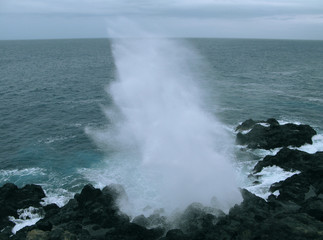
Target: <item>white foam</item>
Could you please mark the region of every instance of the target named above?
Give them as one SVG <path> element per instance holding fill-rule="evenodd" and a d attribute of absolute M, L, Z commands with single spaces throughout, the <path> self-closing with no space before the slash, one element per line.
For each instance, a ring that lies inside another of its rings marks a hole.
<path fill-rule="evenodd" d="M 235 128 L 234 126 L 231 130 L 231 131 L 233 130 L 234 133 L 239 132 L 243 134 L 246 134 L 250 132 L 253 128 L 252 126 L 250 129 L 244 130 L 238 130 L 236 131 L 232 129 L 236 129 Z M 265 127 L 269 127 L 271 125 L 267 123 L 256 123 L 256 125 L 260 125 Z M 242 122 L 237 125 L 239 126 L 243 123 Z"/>
<path fill-rule="evenodd" d="M 136 166 L 130 162 L 127 165 L 126 158 L 122 160 L 120 158 L 121 164 L 125 164 L 125 167 L 117 166 L 118 164 L 114 164 L 106 165 L 104 162 L 99 168 L 83 169 L 79 169 L 79 173 L 80 173 L 94 185 L 94 187 L 102 189 L 102 188 L 111 184 L 121 184 L 125 190 L 129 201 L 126 201 L 126 199 L 122 199 L 122 203 L 126 204 L 120 204 L 122 211 L 126 213 L 130 216 L 136 216 L 147 213 L 143 210 L 149 206 L 153 210 L 168 206 L 163 206 L 158 198 L 158 194 L 155 187 L 157 183 L 150 181 L 142 172 L 139 166 Z"/>
<path fill-rule="evenodd" d="M 27 226 L 29 226 L 33 225 L 39 221 L 42 217 L 39 210 L 38 209 L 33 207 L 29 207 L 29 208 L 17 210 L 18 216 L 17 220 L 15 217 L 11 216 L 9 216 L 9 220 L 15 223 L 16 225 L 13 227 L 12 232 L 14 234 L 21 229 Z"/>
<path fill-rule="evenodd" d="M 264 158 L 264 157 L 269 155 L 272 156 L 276 155 L 282 148 L 268 149 L 270 150 L 262 149 L 252 149 L 246 148 L 247 153 L 248 152 L 251 152 L 256 155 L 260 157 L 258 158 Z"/>
<path fill-rule="evenodd" d="M 322 98 L 318 98 L 311 97 L 307 98 L 308 100 L 314 102 L 323 103 L 323 99 Z"/>
<path fill-rule="evenodd" d="M 228 133 L 232 134 L 236 134 L 236 131 L 234 129 L 236 128 L 232 125 L 223 125 L 223 127 Z"/>
<path fill-rule="evenodd" d="M 41 143 L 49 144 L 59 141 L 63 141 L 77 137 L 74 135 L 72 136 L 63 136 L 49 137 L 45 139 L 41 139 L 37 141 Z"/>
<path fill-rule="evenodd" d="M 252 129 L 251 127 L 251 129 L 240 131 L 242 134 L 246 134 L 250 132 Z"/>
<path fill-rule="evenodd" d="M 20 177 L 31 176 L 38 176 L 40 175 L 45 176 L 46 174 L 45 169 L 39 168 L 28 168 L 24 169 L 16 169 L 4 170 L 0 170 L 0 182 L 8 182 L 12 181 L 12 178 L 15 177 L 22 178 Z"/>
<path fill-rule="evenodd" d="M 266 123 L 256 123 L 259 125 L 266 127 L 270 127 L 270 124 Z"/>
<path fill-rule="evenodd" d="M 74 195 L 75 194 L 62 188 L 56 188 L 53 190 L 47 190 L 45 189 L 47 188 L 43 187 L 44 192 L 46 196 L 47 197 L 43 198 L 41 203 L 43 206 L 54 203 L 58 206 L 61 207 L 63 207 Z"/>
<path fill-rule="evenodd" d="M 80 128 L 78 127 L 82 127 L 82 123 L 70 123 L 72 124 L 67 124 L 67 126 L 75 127 Z"/>
<path fill-rule="evenodd" d="M 292 123 L 291 124 L 299 125 L 303 124 L 301 122 L 295 121 L 279 120 L 277 120 L 280 125 L 284 125 L 288 124 Z"/>
<path fill-rule="evenodd" d="M 291 172 L 283 170 L 282 168 L 275 166 L 271 166 L 273 167 L 268 167 L 264 168 L 261 172 L 257 174 L 258 178 L 254 178 L 253 180 L 255 180 L 259 182 L 259 184 L 254 184 L 253 181 L 249 182 L 249 185 L 244 187 L 248 190 L 258 196 L 264 198 L 262 199 L 267 199 L 268 197 L 271 193 L 269 190 L 270 186 L 274 183 L 285 180 L 289 177 L 293 176 L 294 174 L 298 174 L 301 172 L 297 171 Z"/>
<path fill-rule="evenodd" d="M 293 147 L 288 147 L 291 149 L 298 149 L 298 150 L 306 152 L 311 154 L 315 153 L 319 151 L 323 151 L 323 134 L 318 134 L 312 137 L 313 144 L 306 144 L 302 146 L 297 148 Z"/>
<path fill-rule="evenodd" d="M 253 160 L 248 161 L 244 161 L 237 164 L 236 165 L 237 170 L 240 174 L 241 178 L 240 179 L 241 187 L 245 188 L 257 195 L 265 199 L 272 193 L 268 191 L 270 187 L 273 183 L 284 180 L 292 175 L 300 173 L 299 171 L 291 172 L 285 171 L 277 166 L 264 168 L 261 172 L 257 174 L 258 178 L 256 177 L 246 178 L 246 174 L 247 175 L 252 172 L 252 170 L 257 162 L 258 161 Z M 307 152 L 312 154 L 318 151 L 323 151 L 323 134 L 319 133 L 312 138 L 313 144 L 306 144 L 298 148 L 289 146 L 290 149 L 296 149 Z M 261 149 L 249 149 L 241 145 L 237 145 L 236 148 L 239 149 L 244 150 L 244 152 L 249 153 L 255 156 L 258 156 L 260 160 L 268 155 L 272 156 L 277 154 L 282 148 L 277 148 L 269 150 Z M 277 121 L 282 125 L 292 123 L 298 125 L 302 124 L 299 122 L 293 122 L 281 120 Z M 273 194 L 277 196 L 279 195 L 279 191 L 275 191 Z M 241 132 L 246 134 L 249 130 Z"/>

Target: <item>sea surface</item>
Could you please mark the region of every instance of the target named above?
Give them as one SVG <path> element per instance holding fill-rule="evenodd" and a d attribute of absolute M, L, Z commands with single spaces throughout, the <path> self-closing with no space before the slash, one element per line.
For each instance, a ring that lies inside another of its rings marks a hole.
<path fill-rule="evenodd" d="M 100 187 L 110 183 L 120 183 L 126 186 L 126 190 L 132 196 L 134 191 L 143 198 L 154 198 L 148 194 L 157 194 L 149 189 L 140 194 L 141 188 L 136 189 L 130 184 L 124 183 L 125 176 L 115 176 L 116 171 L 120 174 L 132 171 L 127 162 L 131 155 L 115 161 L 116 149 L 97 142 L 92 135 L 101 131 L 103 135 L 113 133 L 106 131 L 112 124 L 106 109 L 115 105 L 109 86 L 120 79 L 120 72 L 115 68 L 118 64 L 111 41 L 107 39 L 72 39 L 68 40 L 44 40 L 0 41 L 0 185 L 10 181 L 20 186 L 31 183 L 42 185 L 48 196 L 44 202 L 55 202 L 61 206 L 88 182 Z M 274 117 L 282 123 L 290 122 L 311 125 L 318 133 L 314 140 L 314 146 L 306 146 L 301 149 L 311 152 L 323 149 L 323 41 L 273 40 L 233 39 L 172 39 L 171 41 L 182 43 L 197 54 L 193 56 L 198 63 L 191 69 L 194 73 L 193 83 L 200 89 L 204 111 L 213 116 L 221 123 L 234 141 L 234 128 L 246 119 L 263 120 Z M 271 182 L 286 178 L 295 173 L 288 173 L 274 167 L 265 169 L 262 189 L 252 186 L 247 177 L 252 166 L 266 154 L 273 154 L 278 151 L 243 151 L 233 146 L 234 165 L 239 187 L 247 187 L 260 195 L 266 195 L 266 189 Z M 137 69 L 149 67 L 149 63 L 138 63 Z M 169 71 L 176 71 L 176 66 L 170 66 Z M 170 57 L 174 57 L 171 52 L 169 48 Z M 123 171 L 115 170 L 123 167 Z M 110 164 L 113 160 L 118 163 Z M 168 54 L 165 48 L 164 53 Z"/>

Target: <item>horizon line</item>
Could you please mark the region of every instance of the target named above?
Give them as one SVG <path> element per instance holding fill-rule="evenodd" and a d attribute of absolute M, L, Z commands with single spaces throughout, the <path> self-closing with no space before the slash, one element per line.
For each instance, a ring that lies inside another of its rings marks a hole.
<path fill-rule="evenodd" d="M 258 37 L 260 38 L 248 37 L 122 37 L 122 39 L 135 39 L 141 38 L 143 39 L 152 38 L 179 39 L 208 39 L 237 40 L 278 40 L 297 41 L 323 41 L 323 39 L 308 39 L 288 38 L 264 38 Z M 60 37 L 56 38 L 33 38 L 5 39 L 0 39 L 0 41 L 28 41 L 55 40 L 76 40 L 107 39 L 118 39 L 121 37 L 114 37 L 116 38 L 110 37 L 73 37 L 69 38 L 61 37 L 63 38 Z"/>

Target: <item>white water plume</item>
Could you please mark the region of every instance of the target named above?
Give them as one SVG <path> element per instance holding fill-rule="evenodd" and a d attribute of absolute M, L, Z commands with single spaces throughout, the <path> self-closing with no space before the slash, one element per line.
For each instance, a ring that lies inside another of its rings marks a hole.
<path fill-rule="evenodd" d="M 87 173 L 87 177 L 97 182 L 98 187 L 114 182 L 122 184 L 125 188 L 130 200 L 133 204 L 132 209 L 141 209 L 147 205 L 154 207 L 162 207 L 168 210 L 185 207 L 192 202 L 200 202 L 207 205 L 213 204 L 225 210 L 242 199 L 235 183 L 234 169 L 231 165 L 231 148 L 233 144 L 222 124 L 202 108 L 202 92 L 198 87 L 198 81 L 193 77 L 198 75 L 191 71 L 201 63 L 195 62 L 201 58 L 185 43 L 177 40 L 150 38 L 124 39 L 114 39 L 112 43 L 113 54 L 117 71 L 116 81 L 110 84 L 107 90 L 114 101 L 116 107 L 104 109 L 107 116 L 113 124 L 105 131 L 87 131 L 97 143 L 110 150 L 106 160 L 106 169 L 101 169 L 91 173 Z"/>

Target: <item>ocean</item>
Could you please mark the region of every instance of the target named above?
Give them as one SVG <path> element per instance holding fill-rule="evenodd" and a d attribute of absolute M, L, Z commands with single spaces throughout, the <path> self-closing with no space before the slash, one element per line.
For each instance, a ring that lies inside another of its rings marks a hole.
<path fill-rule="evenodd" d="M 273 154 L 278 151 L 253 150 L 241 151 L 241 147 L 234 144 L 234 129 L 239 123 L 250 118 L 257 120 L 275 118 L 282 123 L 290 122 L 311 125 L 319 134 L 313 138 L 314 144 L 301 147 L 304 151 L 313 152 L 323 149 L 323 41 L 228 39 L 169 39 L 165 40 L 151 39 L 146 40 L 136 39 L 67 39 L 63 40 L 36 40 L 0 41 L 0 184 L 11 182 L 21 186 L 31 183 L 42 185 L 47 195 L 44 204 L 55 202 L 61 207 L 88 182 L 99 188 L 112 183 L 122 184 L 128 195 L 127 206 L 123 209 L 134 216 L 141 213 L 146 206 L 166 208 L 165 203 L 171 202 L 172 207 L 178 207 L 178 203 L 187 205 L 192 201 L 217 201 L 224 208 L 225 202 L 232 204 L 238 200 L 233 188 L 244 187 L 265 198 L 271 183 L 281 180 L 293 174 L 274 167 L 262 171 L 262 184 L 255 186 L 248 176 L 255 163 L 267 154 Z M 232 172 L 236 179 L 232 184 Z M 213 193 L 218 200 L 212 199 Z"/>

